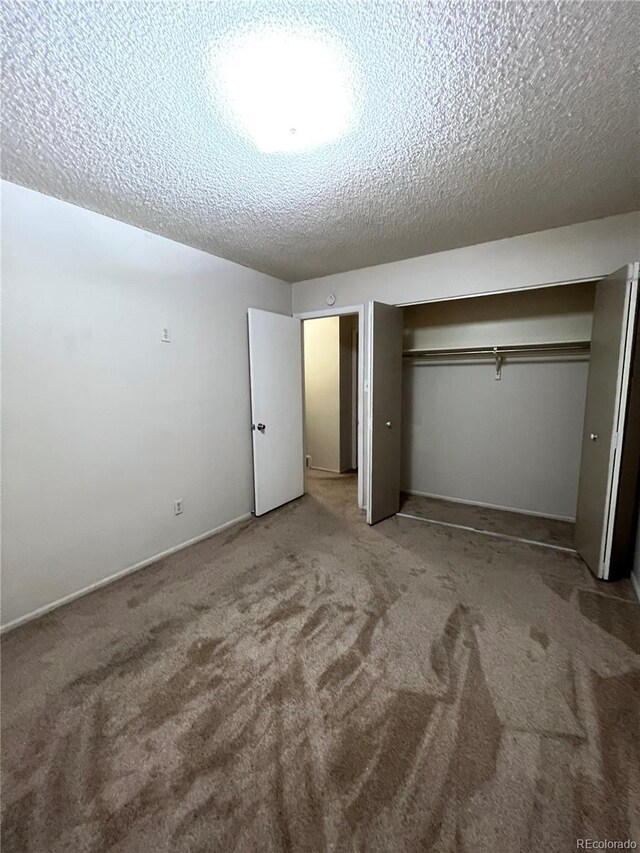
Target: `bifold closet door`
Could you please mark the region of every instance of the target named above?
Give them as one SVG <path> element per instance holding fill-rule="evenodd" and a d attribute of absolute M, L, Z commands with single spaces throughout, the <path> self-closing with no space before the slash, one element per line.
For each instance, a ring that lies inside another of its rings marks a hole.
<path fill-rule="evenodd" d="M 369 420 L 369 462 L 367 520 L 369 524 L 373 524 L 398 512 L 400 504 L 402 377 L 403 313 L 401 309 L 374 301 L 371 305 L 370 322 Z"/>
<path fill-rule="evenodd" d="M 613 576 L 612 551 L 617 514 L 626 509 L 619 504 L 622 452 L 625 440 L 625 430 L 638 426 L 627 422 L 628 400 L 635 340 L 637 335 L 638 262 L 623 268 L 596 285 L 591 348 L 576 521 L 576 549 L 597 577 L 607 579 Z"/>
<path fill-rule="evenodd" d="M 301 321 L 292 317 L 250 308 L 248 314 L 254 481 L 255 514 L 259 516 L 302 495 L 304 490 L 302 362 Z"/>

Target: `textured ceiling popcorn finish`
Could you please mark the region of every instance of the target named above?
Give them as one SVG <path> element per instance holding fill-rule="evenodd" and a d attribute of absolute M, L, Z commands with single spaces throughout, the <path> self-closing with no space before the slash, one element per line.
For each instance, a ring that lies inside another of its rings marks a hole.
<path fill-rule="evenodd" d="M 5 52 L 3 75 L 3 174 L 7 179 L 276 276 L 294 281 L 629 211 L 638 207 L 638 82 L 636 74 L 640 4 L 621 2 L 347 2 L 128 2 L 11 0 L 4 4 Z M 235 127 L 210 82 L 212 58 L 234 38 L 284 26 L 341 49 L 352 69 L 354 113 L 343 136 L 310 150 L 262 153 Z"/>

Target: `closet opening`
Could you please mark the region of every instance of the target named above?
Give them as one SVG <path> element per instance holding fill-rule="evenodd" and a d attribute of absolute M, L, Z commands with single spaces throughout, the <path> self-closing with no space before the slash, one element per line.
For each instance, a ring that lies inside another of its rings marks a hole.
<path fill-rule="evenodd" d="M 306 490 L 318 495 L 335 508 L 342 504 L 357 508 L 359 504 L 359 456 L 359 388 L 361 373 L 359 354 L 359 315 L 354 313 L 303 319 L 304 406 L 305 466 Z"/>
<path fill-rule="evenodd" d="M 400 515 L 442 525 L 468 529 L 570 551 L 575 549 L 575 528 L 595 291 L 595 282 L 589 282 L 414 305 L 404 308 L 403 374 L 402 489 Z"/>

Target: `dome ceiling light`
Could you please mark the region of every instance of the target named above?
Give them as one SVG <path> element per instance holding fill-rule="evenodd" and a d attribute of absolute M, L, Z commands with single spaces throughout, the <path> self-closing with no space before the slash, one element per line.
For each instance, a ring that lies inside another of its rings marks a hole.
<path fill-rule="evenodd" d="M 211 54 L 211 81 L 224 110 L 241 133 L 252 141 L 261 153 L 292 153 L 310 150 L 336 140 L 352 129 L 354 116 L 354 97 L 353 74 L 343 50 L 325 36 L 306 31 L 268 29 L 236 36 Z"/>

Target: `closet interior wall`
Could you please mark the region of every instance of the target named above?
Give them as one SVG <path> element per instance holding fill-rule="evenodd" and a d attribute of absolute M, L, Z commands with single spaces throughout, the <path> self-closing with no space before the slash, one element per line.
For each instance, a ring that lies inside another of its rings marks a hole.
<path fill-rule="evenodd" d="M 532 353 L 505 357 L 497 380 L 495 360 L 485 357 L 405 358 L 403 373 L 403 489 L 408 492 L 574 521 L 575 517 L 588 367 L 588 349 L 574 352 Z M 504 347 L 545 344 L 566 344 L 590 341 L 595 287 L 591 282 L 415 305 L 404 309 L 405 351 Z"/>

